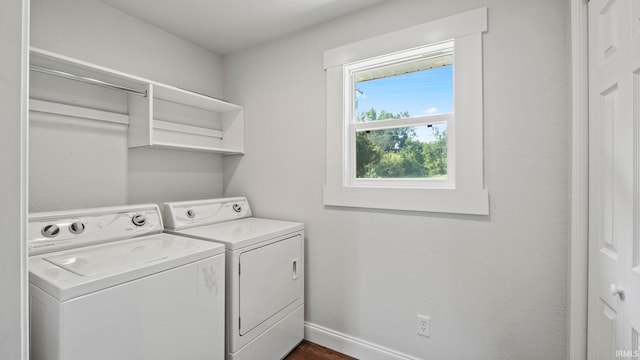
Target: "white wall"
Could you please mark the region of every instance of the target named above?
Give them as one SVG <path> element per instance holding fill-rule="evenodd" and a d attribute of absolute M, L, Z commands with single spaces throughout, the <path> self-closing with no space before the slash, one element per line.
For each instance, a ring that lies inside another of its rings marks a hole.
<path fill-rule="evenodd" d="M 26 157 L 26 115 L 23 110 L 27 95 L 26 76 L 26 54 L 23 50 L 28 40 L 28 1 L 12 0 L 0 2 L 0 47 L 2 51 L 0 58 L 0 119 L 2 126 L 0 133 L 0 217 L 0 283 L 2 287 L 0 298 L 0 359 L 15 360 L 27 358 L 27 350 L 26 264 L 24 240 L 26 211 L 26 170 L 23 161 Z"/>
<path fill-rule="evenodd" d="M 155 149 L 127 149 L 127 127 L 67 119 L 57 119 L 32 117 L 30 143 L 30 211 L 37 211 L 148 202 L 176 201 L 220 196 L 222 192 L 222 155 Z M 95 0 L 32 0 L 31 33 L 31 45 L 40 48 L 153 80 L 218 97 L 222 95 L 221 60 L 219 56 L 138 20 Z M 126 112 L 126 96 L 103 91 L 113 111 Z"/>
<path fill-rule="evenodd" d="M 392 1 L 288 37 L 223 58 L 225 97 L 246 107 L 246 154 L 240 158 L 225 158 L 225 195 L 247 195 L 257 216 L 304 221 L 307 233 L 306 321 L 420 359 L 564 359 L 566 343 L 568 128 L 568 50 L 566 26 L 569 16 L 565 2 L 556 0 L 525 1 L 477 0 L 444 1 L 400 0 Z M 490 195 L 490 216 L 463 216 L 324 207 L 322 198 L 325 173 L 325 75 L 322 64 L 322 51 L 344 44 L 482 6 L 489 8 L 489 31 L 484 36 L 484 79 L 485 179 Z M 428 339 L 416 335 L 416 313 L 432 316 L 432 337 Z"/>

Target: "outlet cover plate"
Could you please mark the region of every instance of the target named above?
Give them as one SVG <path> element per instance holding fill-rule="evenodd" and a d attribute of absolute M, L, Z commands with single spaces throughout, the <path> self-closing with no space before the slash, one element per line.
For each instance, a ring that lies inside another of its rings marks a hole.
<path fill-rule="evenodd" d="M 430 337 L 431 335 L 430 317 L 418 314 L 417 317 L 417 334 L 421 336 Z"/>

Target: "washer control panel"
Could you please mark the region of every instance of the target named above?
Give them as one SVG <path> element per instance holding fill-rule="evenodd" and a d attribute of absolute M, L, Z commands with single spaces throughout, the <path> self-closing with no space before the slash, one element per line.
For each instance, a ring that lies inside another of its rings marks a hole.
<path fill-rule="evenodd" d="M 156 204 L 149 205 L 100 208 L 87 209 L 64 212 L 47 212 L 30 214 L 28 228 L 28 245 L 30 255 L 43 253 L 107 242 L 147 235 L 161 233 L 163 229 L 161 214 Z"/>

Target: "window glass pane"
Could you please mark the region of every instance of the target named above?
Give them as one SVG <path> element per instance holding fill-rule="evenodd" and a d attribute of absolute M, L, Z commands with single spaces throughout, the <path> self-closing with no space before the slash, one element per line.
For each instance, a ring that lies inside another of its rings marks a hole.
<path fill-rule="evenodd" d="M 356 178 L 416 178 L 447 179 L 447 126 L 445 122 L 431 125 L 424 125 L 390 129 L 359 131 L 356 134 Z"/>
<path fill-rule="evenodd" d="M 448 113 L 453 112 L 453 54 L 376 68 L 357 72 L 353 74 L 354 84 L 354 122 L 360 122 Z"/>

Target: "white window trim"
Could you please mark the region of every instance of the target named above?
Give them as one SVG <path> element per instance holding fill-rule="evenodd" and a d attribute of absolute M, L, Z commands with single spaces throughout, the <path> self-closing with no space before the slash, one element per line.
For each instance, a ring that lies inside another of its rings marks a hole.
<path fill-rule="evenodd" d="M 327 175 L 324 193 L 324 204 L 330 206 L 337 206 L 435 212 L 489 215 L 488 191 L 484 187 L 483 160 L 482 48 L 482 32 L 487 31 L 487 8 L 481 8 L 332 49 L 324 51 L 324 66 L 327 72 Z M 345 85 L 344 66 L 357 61 L 446 41 L 455 39 L 454 109 L 456 126 L 455 133 L 455 154 L 450 154 L 455 160 L 455 188 L 375 187 L 353 186 L 348 180 L 346 155 L 350 142 L 348 128 L 344 118 L 346 104 L 344 100 Z"/>

